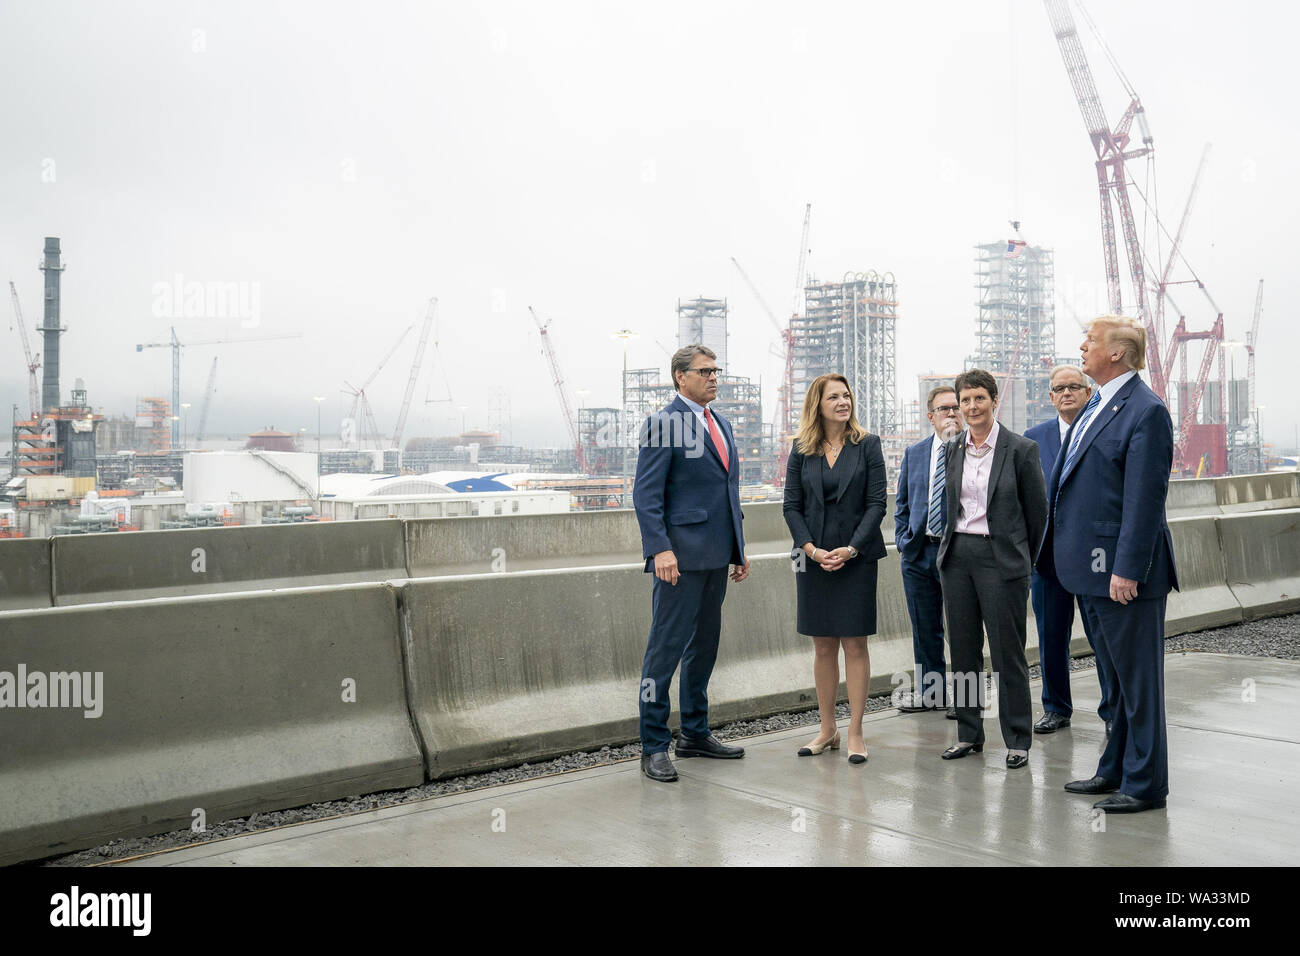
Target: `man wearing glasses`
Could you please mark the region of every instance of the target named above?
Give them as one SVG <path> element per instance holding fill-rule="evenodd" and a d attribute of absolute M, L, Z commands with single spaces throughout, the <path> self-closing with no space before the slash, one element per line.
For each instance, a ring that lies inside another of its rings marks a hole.
<path fill-rule="evenodd" d="M 894 705 L 905 714 L 947 707 L 945 685 L 943 598 L 936 558 L 947 518 L 943 446 L 963 428 L 956 394 L 950 386 L 939 386 L 931 390 L 927 399 L 927 416 L 934 433 L 906 449 L 899 474 L 895 505 L 895 544 L 899 554 L 908 611 L 912 626 L 916 683 L 913 691 L 901 693 Z M 956 719 L 956 710 L 948 706 L 947 717 Z"/>
<path fill-rule="evenodd" d="M 1069 680 L 1069 647 L 1074 618 L 1075 596 L 1066 591 L 1052 572 L 1043 576 L 1035 569 L 1031 587 L 1031 598 L 1037 626 L 1042 676 L 1042 699 L 1044 714 L 1033 726 L 1036 734 L 1050 734 L 1071 724 L 1072 704 Z M 1050 398 L 1058 414 L 1058 418 L 1027 429 L 1024 435 L 1038 444 L 1045 481 L 1050 477 L 1066 432 L 1090 399 L 1092 391 L 1078 366 L 1062 365 L 1053 369 L 1050 379 Z M 1107 698 L 1106 689 L 1109 685 L 1104 675 L 1102 657 L 1097 657 L 1099 679 L 1102 691 L 1098 712 L 1109 732 L 1112 704 Z M 1080 615 L 1089 644 L 1094 643 L 1089 618 L 1081 610 Z"/>
<path fill-rule="evenodd" d="M 707 688 L 716 659 L 729 564 L 733 566 L 730 579 L 738 584 L 749 575 L 749 563 L 745 556 L 739 488 L 740 465 L 731 426 L 708 406 L 717 398 L 719 375 L 714 351 L 695 344 L 678 350 L 671 358 L 671 371 L 678 394 L 667 407 L 650 416 L 642 427 L 633 498 L 642 538 L 646 572 L 653 572 L 652 622 L 639 690 L 641 769 L 652 781 L 669 782 L 679 779 L 668 751 L 672 738 L 668 726 L 671 704 L 669 690 L 674 673 L 681 667 L 680 699 L 681 731 L 675 750 L 677 757 L 742 758 L 745 750 L 721 743 L 709 730 Z"/>

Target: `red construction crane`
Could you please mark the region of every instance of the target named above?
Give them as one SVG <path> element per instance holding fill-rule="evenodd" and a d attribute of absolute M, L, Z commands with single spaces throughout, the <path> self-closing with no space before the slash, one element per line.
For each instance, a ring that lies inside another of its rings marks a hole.
<path fill-rule="evenodd" d="M 1137 316 L 1145 323 L 1150 342 L 1159 342 L 1153 319 L 1147 308 L 1143 258 L 1127 188 L 1126 162 L 1152 154 L 1152 138 L 1146 124 L 1144 110 L 1136 93 L 1109 51 L 1104 50 L 1132 101 L 1113 130 L 1106 121 L 1093 76 L 1066 0 L 1043 0 L 1072 86 L 1097 158 L 1096 169 L 1100 195 L 1103 251 L 1106 270 L 1109 309 L 1115 315 L 1123 314 L 1121 286 L 1112 202 L 1118 205 L 1132 282 L 1137 301 Z M 1147 361 L 1152 387 L 1162 399 L 1166 399 L 1167 381 L 1158 347 L 1149 350 Z M 1130 137 L 1129 130 L 1135 118 L 1139 122 L 1143 146 L 1129 150 Z"/>
<path fill-rule="evenodd" d="M 393 435 L 391 448 L 400 449 L 400 440 L 403 432 L 416 382 L 419 374 L 431 327 L 436 313 L 438 301 L 436 297 L 430 299 L 417 348 L 413 360 L 406 390 Z"/>
<path fill-rule="evenodd" d="M 550 319 L 544 324 L 530 305 L 528 309 L 534 319 L 541 333 L 543 352 L 547 359 L 556 391 L 574 449 L 579 470 L 585 474 L 588 470 L 573 410 L 564 385 L 564 379 L 549 334 Z"/>
<path fill-rule="evenodd" d="M 39 354 L 33 356 L 15 285 L 10 280 L 11 301 L 23 348 L 29 377 L 29 395 L 31 418 L 36 419 L 41 413 L 40 390 L 37 373 L 41 366 Z"/>

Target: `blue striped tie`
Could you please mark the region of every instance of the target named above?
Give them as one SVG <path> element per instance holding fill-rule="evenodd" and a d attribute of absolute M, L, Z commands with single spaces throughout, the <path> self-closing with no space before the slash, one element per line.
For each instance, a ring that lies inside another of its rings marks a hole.
<path fill-rule="evenodd" d="M 943 509 L 946 473 L 945 458 L 945 450 L 941 447 L 932 479 L 927 527 L 927 532 L 932 535 L 942 535 L 944 523 L 943 518 Z"/>
<path fill-rule="evenodd" d="M 1070 446 L 1062 468 L 1060 481 L 1062 482 L 1069 473 L 1078 453 L 1083 433 L 1085 428 L 1098 407 L 1100 400 L 1100 388 L 1093 395 L 1085 407 L 1075 427 Z"/>

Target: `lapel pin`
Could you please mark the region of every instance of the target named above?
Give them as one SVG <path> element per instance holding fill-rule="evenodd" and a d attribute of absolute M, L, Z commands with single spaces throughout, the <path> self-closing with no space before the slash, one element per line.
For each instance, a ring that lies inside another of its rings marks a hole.
<path fill-rule="evenodd" d="M 1118 410 L 1118 406 L 1116 405 L 1111 407 L 1113 412 L 1117 412 Z"/>

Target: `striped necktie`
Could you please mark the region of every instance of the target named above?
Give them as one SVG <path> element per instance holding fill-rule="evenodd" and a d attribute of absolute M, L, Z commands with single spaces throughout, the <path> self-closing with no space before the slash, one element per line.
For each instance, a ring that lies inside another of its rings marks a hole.
<path fill-rule="evenodd" d="M 943 510 L 946 479 L 945 450 L 942 446 L 938 455 L 934 472 L 932 477 L 927 528 L 927 534 L 940 536 L 943 532 L 944 522 Z"/>
<path fill-rule="evenodd" d="M 1085 407 L 1076 425 L 1064 464 L 1062 468 L 1060 481 L 1063 481 L 1070 471 L 1078 454 L 1084 430 L 1100 403 L 1100 388 L 1093 395 Z"/>

